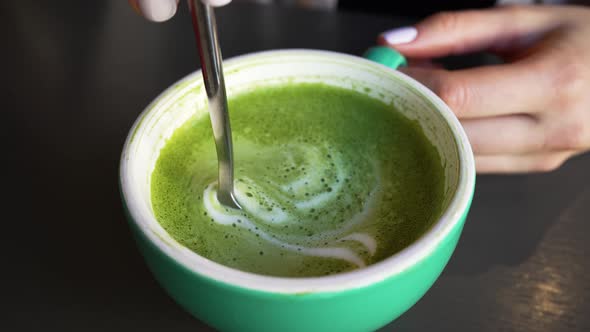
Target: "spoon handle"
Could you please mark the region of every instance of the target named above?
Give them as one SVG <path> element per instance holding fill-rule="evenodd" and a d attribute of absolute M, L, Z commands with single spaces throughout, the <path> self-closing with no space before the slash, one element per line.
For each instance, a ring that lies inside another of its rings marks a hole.
<path fill-rule="evenodd" d="M 241 208 L 233 196 L 234 177 L 232 140 L 227 101 L 222 65 L 222 58 L 217 36 L 216 20 L 211 6 L 203 4 L 200 0 L 190 0 L 189 5 L 198 46 L 200 60 L 209 106 L 209 110 L 215 142 L 218 160 L 218 199 L 221 204 L 234 208 Z"/>

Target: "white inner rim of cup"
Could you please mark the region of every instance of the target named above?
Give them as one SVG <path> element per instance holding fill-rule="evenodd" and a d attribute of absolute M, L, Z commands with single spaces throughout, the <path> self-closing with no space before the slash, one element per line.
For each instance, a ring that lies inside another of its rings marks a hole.
<path fill-rule="evenodd" d="M 184 118 L 171 116 L 166 110 L 171 107 L 190 107 L 194 109 L 205 109 L 206 102 L 200 71 L 192 73 L 165 91 L 148 106 L 135 123 L 126 141 L 121 160 L 120 170 L 122 193 L 132 220 L 149 240 L 168 256 L 195 273 L 229 284 L 250 289 L 280 293 L 331 292 L 361 287 L 381 281 L 414 265 L 429 255 L 453 228 L 467 208 L 474 190 L 475 169 L 472 151 L 466 136 L 459 122 L 450 109 L 432 92 L 408 76 L 383 66 L 358 57 L 333 52 L 310 50 L 283 50 L 254 53 L 224 61 L 228 94 L 231 98 L 232 73 L 248 68 L 264 68 L 271 77 L 267 77 L 265 82 L 272 82 L 273 63 L 287 63 L 294 68 L 303 63 L 314 63 L 316 70 L 335 64 L 343 70 L 353 70 L 355 77 L 350 80 L 348 88 L 357 89 L 366 84 L 355 84 L 357 76 L 376 76 L 371 79 L 378 84 L 394 84 L 419 93 L 418 98 L 434 107 L 450 131 L 459 159 L 454 171 L 458 173 L 458 183 L 444 213 L 425 234 L 412 244 L 389 258 L 364 268 L 344 273 L 327 276 L 308 278 L 288 278 L 259 275 L 230 268 L 202 257 L 175 241 L 158 223 L 151 208 L 149 183 L 155 162 L 138 162 L 137 153 L 139 145 L 152 147 L 157 157 L 166 140 L 176 128 L 190 118 L 189 112 Z M 155 138 L 143 134 L 154 121 L 162 122 L 169 127 L 166 133 L 161 133 Z M 379 94 L 381 99 L 389 97 L 378 90 L 380 85 L 375 85 L 369 94 Z M 249 88 L 255 87 L 262 77 L 257 77 Z M 202 95 L 199 102 L 194 102 L 195 94 Z M 397 108 L 405 106 L 396 104 L 396 100 L 390 100 Z M 183 90 L 191 92 L 183 98 Z"/>

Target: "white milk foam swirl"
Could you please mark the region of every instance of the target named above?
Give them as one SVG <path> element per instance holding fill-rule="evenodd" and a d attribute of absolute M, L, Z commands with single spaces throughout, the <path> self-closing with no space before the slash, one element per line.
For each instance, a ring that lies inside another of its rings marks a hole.
<path fill-rule="evenodd" d="M 340 153 L 326 147 L 299 144 L 286 147 L 274 152 L 280 162 L 280 168 L 285 170 L 285 175 L 270 179 L 264 178 L 264 174 L 258 174 L 256 179 L 244 176 L 236 180 L 235 195 L 244 210 L 234 210 L 221 206 L 217 199 L 216 183 L 210 183 L 203 192 L 204 207 L 208 215 L 218 224 L 243 228 L 259 236 L 263 240 L 278 247 L 299 254 L 343 260 L 359 267 L 364 267 L 368 263 L 359 254 L 360 250 L 372 257 L 378 248 L 375 238 L 368 233 L 355 231 L 366 221 L 374 208 L 379 194 L 379 182 L 375 165 L 366 161 L 372 181 L 355 179 L 352 163 L 345 163 Z M 323 221 L 312 213 L 345 205 L 353 201 L 352 190 L 345 188 L 345 182 L 363 181 L 372 185 L 363 194 L 363 200 L 356 199 L 359 208 L 345 214 L 347 220 L 333 221 L 338 211 L 323 211 Z M 296 227 L 306 222 L 315 232 L 306 236 L 289 234 L 289 231 L 276 232 L 272 231 L 287 226 Z"/>

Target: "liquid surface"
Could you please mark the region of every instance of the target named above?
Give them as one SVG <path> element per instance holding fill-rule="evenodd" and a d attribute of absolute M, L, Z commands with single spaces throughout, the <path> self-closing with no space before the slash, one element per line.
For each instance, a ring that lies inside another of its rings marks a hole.
<path fill-rule="evenodd" d="M 412 243 L 429 228 L 440 212 L 444 179 L 438 154 L 417 125 L 381 102 L 356 92 L 319 84 L 289 84 L 245 93 L 229 100 L 233 134 L 236 174 L 235 195 L 244 209 L 240 211 L 224 208 L 216 200 L 217 165 L 214 142 L 209 118 L 191 119 L 176 131 L 162 150 L 153 173 L 151 183 L 152 205 L 157 219 L 166 231 L 179 242 L 202 256 L 227 266 L 254 273 L 277 276 L 304 277 L 327 275 L 351 270 L 372 264 L 390 256 Z"/>

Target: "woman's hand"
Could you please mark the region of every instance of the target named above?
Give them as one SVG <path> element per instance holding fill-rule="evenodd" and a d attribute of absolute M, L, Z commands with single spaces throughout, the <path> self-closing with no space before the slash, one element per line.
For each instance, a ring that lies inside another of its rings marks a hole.
<path fill-rule="evenodd" d="M 391 30 L 379 36 L 379 42 L 393 47 L 409 58 L 410 63 L 429 63 L 432 58 L 478 51 L 490 51 L 502 57 L 506 63 L 461 70 L 450 71 L 432 66 L 410 66 L 401 70 L 420 81 L 440 96 L 458 116 L 466 131 L 474 150 L 477 170 L 482 173 L 502 173 L 548 171 L 558 168 L 569 157 L 590 150 L 590 9 L 570 6 L 511 6 L 485 10 L 443 13 L 432 16 L 413 27 Z"/>
<path fill-rule="evenodd" d="M 128 0 L 133 9 L 139 14 L 151 21 L 158 22 L 162 22 L 168 20 L 174 16 L 177 10 L 179 0 Z M 222 6 L 228 4 L 232 0 L 200 0 L 206 4 L 215 7 Z"/>

